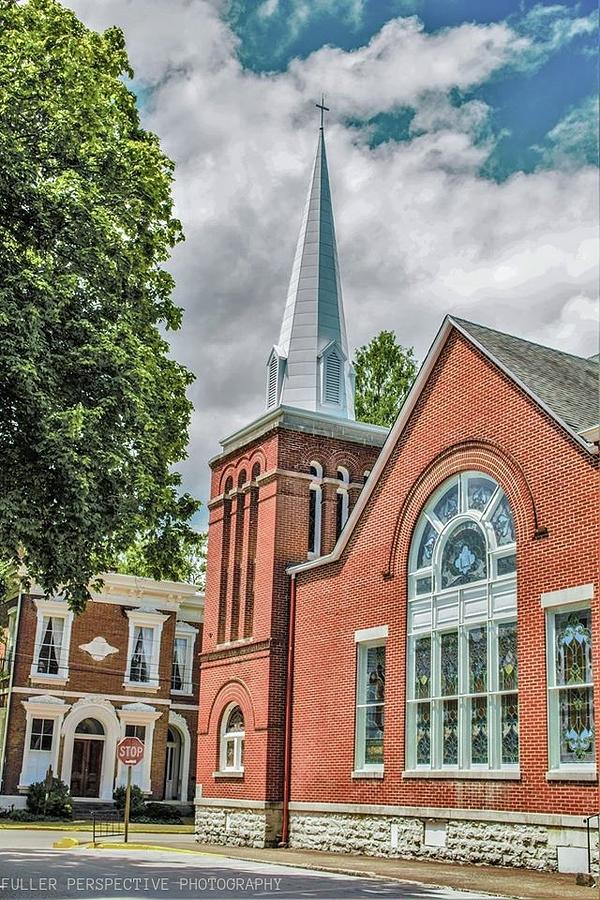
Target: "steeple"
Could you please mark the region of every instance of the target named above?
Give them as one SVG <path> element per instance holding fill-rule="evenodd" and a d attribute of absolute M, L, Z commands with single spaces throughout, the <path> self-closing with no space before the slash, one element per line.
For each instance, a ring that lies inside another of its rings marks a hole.
<path fill-rule="evenodd" d="M 267 363 L 267 410 L 282 404 L 348 419 L 354 419 L 354 375 L 349 356 L 346 332 L 322 118 L 325 107 L 323 102 L 317 105 L 322 112 L 315 162 L 299 235 L 278 344 L 273 347 Z"/>

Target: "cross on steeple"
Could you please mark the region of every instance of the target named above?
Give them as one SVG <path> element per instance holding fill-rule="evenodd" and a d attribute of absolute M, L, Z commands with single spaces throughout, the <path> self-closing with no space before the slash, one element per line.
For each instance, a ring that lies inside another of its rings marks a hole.
<path fill-rule="evenodd" d="M 321 102 L 320 104 L 316 103 L 316 107 L 320 109 L 320 129 L 323 130 L 324 124 L 324 111 L 329 111 L 329 108 L 324 105 L 324 95 L 322 95 Z"/>

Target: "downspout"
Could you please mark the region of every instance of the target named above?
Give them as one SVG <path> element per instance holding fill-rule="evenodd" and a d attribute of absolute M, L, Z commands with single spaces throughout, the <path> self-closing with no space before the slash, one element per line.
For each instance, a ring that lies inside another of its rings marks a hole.
<path fill-rule="evenodd" d="M 295 574 L 291 573 L 290 594 L 288 641 L 287 673 L 285 703 L 284 742 L 283 800 L 282 805 L 282 826 L 281 845 L 287 846 L 289 838 L 289 806 L 291 789 L 292 729 L 293 699 L 294 653 L 295 637 L 296 601 L 296 585 Z"/>
<path fill-rule="evenodd" d="M 22 582 L 19 578 L 19 585 L 14 636 L 14 645 L 12 649 L 12 655 L 7 695 L 6 704 L 6 712 L 2 742 L 2 746 L 0 749 L 0 793 L 3 793 L 4 785 L 4 773 L 7 741 L 8 737 L 8 730 L 15 671 L 17 659 L 18 638 L 21 624 L 20 621 L 22 601 Z"/>

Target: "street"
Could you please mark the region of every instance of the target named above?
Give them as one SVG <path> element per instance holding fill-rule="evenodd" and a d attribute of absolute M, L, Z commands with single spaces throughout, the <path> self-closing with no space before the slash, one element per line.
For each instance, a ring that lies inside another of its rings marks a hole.
<path fill-rule="evenodd" d="M 56 839 L 56 833 L 4 831 L 0 833 L 0 897 L 55 898 L 117 898 L 139 897 L 154 898 L 261 898 L 273 896 L 287 900 L 298 898 L 356 898 L 383 897 L 416 900 L 475 900 L 480 895 L 424 885 L 380 879 L 360 878 L 208 854 L 182 853 L 177 851 L 88 849 L 58 850 L 49 848 L 50 839 Z"/>

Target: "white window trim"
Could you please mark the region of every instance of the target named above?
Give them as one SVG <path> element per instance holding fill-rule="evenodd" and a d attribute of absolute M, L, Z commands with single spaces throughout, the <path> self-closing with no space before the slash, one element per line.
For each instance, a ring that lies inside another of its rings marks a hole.
<path fill-rule="evenodd" d="M 154 730 L 156 722 L 161 716 L 163 711 L 157 710 L 151 705 L 140 702 L 123 705 L 117 712 L 121 725 L 121 739 L 125 737 L 126 725 L 139 725 L 145 727 L 144 753 L 144 759 L 133 768 L 139 770 L 139 780 L 135 780 L 143 792 L 148 794 L 152 792 L 151 776 Z M 127 768 L 119 761 L 117 769 L 117 777 L 116 781 L 118 785 L 125 785 L 127 781 Z"/>
<path fill-rule="evenodd" d="M 310 467 L 316 469 L 317 476 L 311 476 L 312 480 L 309 486 L 309 490 L 315 493 L 315 519 L 314 540 L 312 548 L 309 548 L 307 552 L 307 559 L 313 559 L 317 558 L 321 555 L 322 525 L 322 496 L 323 468 L 321 464 L 314 460 L 310 462 Z"/>
<path fill-rule="evenodd" d="M 154 610 L 133 609 L 127 611 L 129 622 L 129 635 L 125 677 L 123 685 L 127 690 L 141 692 L 158 691 L 160 686 L 159 675 L 160 649 L 162 632 L 164 623 L 169 617 Z M 130 681 L 130 671 L 134 648 L 134 638 L 136 626 L 149 628 L 153 630 L 152 655 L 149 665 L 151 677 L 147 682 Z"/>
<path fill-rule="evenodd" d="M 30 747 L 33 720 L 37 718 L 49 720 L 53 720 L 54 724 L 51 751 L 44 751 L 50 753 L 49 764 L 52 768 L 54 775 L 58 778 L 58 763 L 61 727 L 65 715 L 71 706 L 58 698 L 47 695 L 43 695 L 22 702 L 26 715 L 25 738 L 23 748 L 22 766 L 19 781 L 18 789 L 22 790 L 27 788 L 31 782 L 28 773 L 31 754 L 40 751 L 32 751 Z"/>
<path fill-rule="evenodd" d="M 580 603 L 584 601 L 591 601 L 594 597 L 594 584 L 590 583 L 560 590 L 550 592 L 542 593 L 540 599 L 540 604 L 543 609 L 548 609 L 565 606 L 572 603 Z"/>
<path fill-rule="evenodd" d="M 340 535 L 343 530 L 349 517 L 349 494 L 350 476 L 348 470 L 344 467 L 340 466 L 337 468 L 338 480 L 339 485 L 336 492 L 336 496 L 341 496 L 342 504 L 340 528 Z M 341 473 L 342 478 L 338 478 Z"/>
<path fill-rule="evenodd" d="M 383 625 L 367 629 L 362 629 L 355 632 L 356 658 L 355 666 L 356 672 L 355 697 L 355 732 L 354 755 L 354 769 L 352 773 L 352 778 L 369 777 L 373 778 L 383 777 L 384 769 L 384 763 L 365 763 L 366 715 L 360 715 L 358 707 L 365 707 L 366 703 L 360 701 L 359 691 L 364 682 L 364 674 L 368 648 L 381 646 L 386 647 L 388 632 L 388 625 Z M 385 728 L 385 695 L 383 704 L 384 710 L 384 730 Z M 385 730 L 384 732 L 384 748 L 385 746 Z"/>
<path fill-rule="evenodd" d="M 178 690 L 171 688 L 171 693 L 175 695 L 189 695 L 193 694 L 193 673 L 194 651 L 196 638 L 199 630 L 185 622 L 181 622 L 176 624 L 174 640 L 181 639 L 185 639 L 186 643 L 184 679 L 182 688 Z M 173 656 L 175 652 L 175 644 L 174 642 Z"/>
<path fill-rule="evenodd" d="M 220 768 L 218 773 L 212 773 L 215 775 L 241 776 L 244 772 L 244 766 L 242 762 L 242 748 L 245 742 L 245 715 L 244 718 L 244 731 L 232 732 L 227 732 L 227 723 L 232 710 L 237 707 L 241 708 L 240 704 L 236 702 L 232 702 L 226 708 L 221 719 L 221 725 L 219 731 L 219 764 Z M 230 740 L 234 740 L 234 766 L 227 766 L 226 738 Z"/>
<path fill-rule="evenodd" d="M 33 657 L 29 678 L 32 683 L 65 685 L 69 679 L 69 658 L 70 642 L 73 614 L 69 609 L 65 600 L 57 599 L 34 598 L 37 612 L 36 630 Z M 55 674 L 47 673 L 42 673 L 38 671 L 39 654 L 43 638 L 43 625 L 44 617 L 62 618 L 64 623 L 59 659 L 59 672 Z"/>
<path fill-rule="evenodd" d="M 591 609 L 590 599 L 578 602 L 567 599 L 563 604 L 548 605 L 546 613 L 546 649 L 547 653 L 546 664 L 548 740 L 548 771 L 546 775 L 547 780 L 558 780 L 561 775 L 571 775 L 576 779 L 578 774 L 590 776 L 595 776 L 596 770 L 595 758 L 589 762 L 565 763 L 560 761 L 560 747 L 558 699 L 560 695 L 560 690 L 569 686 L 557 686 L 555 680 L 556 675 L 554 651 L 555 627 L 555 616 L 566 611 L 572 612 L 581 609 Z M 581 687 L 591 687 L 593 697 L 594 685 L 593 681 L 582 684 Z M 594 745 L 597 740 L 597 723 L 595 723 Z M 562 592 L 552 592 L 557 594 Z"/>

